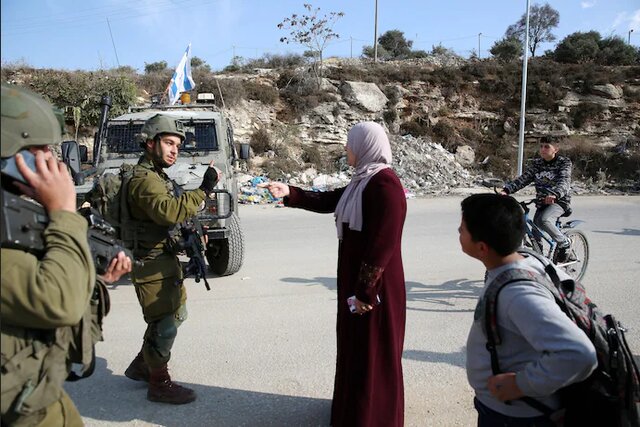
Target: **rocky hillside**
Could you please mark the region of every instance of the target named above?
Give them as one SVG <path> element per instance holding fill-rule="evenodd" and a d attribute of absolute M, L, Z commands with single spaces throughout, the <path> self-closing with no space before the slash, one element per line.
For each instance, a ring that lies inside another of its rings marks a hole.
<path fill-rule="evenodd" d="M 320 82 L 304 77 L 304 70 L 257 69 L 249 73 L 217 76 L 223 87 L 234 81 L 253 88 L 247 99 L 233 99 L 225 104 L 230 111 L 238 141 L 251 143 L 255 155 L 248 167 L 253 174 L 266 174 L 274 178 L 289 178 L 312 167 L 321 172 L 339 171 L 347 130 L 355 123 L 366 120 L 377 121 L 384 124 L 392 136 L 397 167 L 406 187 L 419 194 L 429 193 L 438 188 L 466 185 L 480 175 L 492 174 L 502 177 L 512 177 L 516 172 L 520 90 L 518 81 L 521 77 L 517 67 L 482 62 L 457 64 L 448 67 L 426 62 L 373 64 L 369 62 L 335 60 L 326 64 L 325 77 Z M 533 156 L 540 137 L 549 136 L 563 139 L 563 149 L 574 161 L 576 179 L 601 189 L 614 182 L 628 189 L 640 188 L 640 67 L 618 68 L 615 72 L 601 68 L 585 74 L 572 67 L 560 68 L 558 64 L 531 66 L 525 134 L 526 157 Z M 279 95 L 273 99 L 264 97 L 271 91 Z"/>
<path fill-rule="evenodd" d="M 273 179 L 285 179 L 311 186 L 317 181 L 323 185 L 348 179 L 348 171 L 343 158 L 347 132 L 354 123 L 367 120 L 379 121 L 388 129 L 394 149 L 394 164 L 406 188 L 417 194 L 428 194 L 470 184 L 480 176 L 514 177 L 516 171 L 517 147 L 520 112 L 520 90 L 521 72 L 519 63 L 501 63 L 494 60 L 468 61 L 456 57 L 435 56 L 417 60 L 377 63 L 361 60 L 326 60 L 322 70 L 323 78 L 316 80 L 307 68 L 245 68 L 231 73 L 194 72 L 198 92 L 214 92 L 218 106 L 229 111 L 237 142 L 250 142 L 253 154 L 246 171 L 251 176 L 263 175 Z M 537 58 L 529 64 L 525 137 L 525 159 L 535 155 L 540 137 L 549 136 L 563 140 L 563 151 L 574 161 L 574 179 L 587 187 L 601 189 L 615 185 L 626 190 L 640 190 L 640 66 L 614 67 L 562 64 Z M 99 80 L 98 89 L 108 82 L 118 81 L 123 88 L 133 87 L 140 103 L 148 102 L 151 94 L 166 86 L 167 75 L 138 75 L 133 71 L 120 72 L 89 73 L 81 76 L 83 83 Z M 53 81 L 62 82 L 61 72 L 50 70 L 13 70 L 2 68 L 3 79 L 33 86 L 63 105 L 75 92 L 64 86 L 66 91 L 51 89 Z M 90 146 L 93 129 L 81 129 L 78 139 Z M 81 110 L 89 104 L 86 97 L 81 102 Z"/>

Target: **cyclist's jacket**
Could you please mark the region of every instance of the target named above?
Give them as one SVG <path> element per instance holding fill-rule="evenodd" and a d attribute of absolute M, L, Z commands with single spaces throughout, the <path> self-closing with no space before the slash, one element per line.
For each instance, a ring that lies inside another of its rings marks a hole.
<path fill-rule="evenodd" d="M 572 163 L 569 158 L 562 156 L 556 156 L 552 161 L 546 161 L 541 158 L 534 158 L 523 174 L 514 180 L 505 184 L 504 189 L 508 194 L 514 193 L 533 182 L 535 185 L 537 197 L 542 198 L 549 195 L 555 195 L 557 204 L 561 206 L 565 211 L 569 210 L 571 198 L 571 179 Z"/>

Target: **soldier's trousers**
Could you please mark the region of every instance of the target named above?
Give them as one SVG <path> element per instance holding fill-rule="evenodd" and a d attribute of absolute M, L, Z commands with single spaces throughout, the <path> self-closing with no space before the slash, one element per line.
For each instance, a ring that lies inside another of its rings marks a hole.
<path fill-rule="evenodd" d="M 152 368 L 160 367 L 169 361 L 173 344 L 177 335 L 178 328 L 187 317 L 186 302 L 186 290 L 182 283 L 182 272 L 180 263 L 176 256 L 163 254 L 154 259 L 144 261 L 144 266 L 135 269 L 132 276 L 137 296 L 143 312 L 144 319 L 147 324 L 142 349 L 145 361 Z"/>

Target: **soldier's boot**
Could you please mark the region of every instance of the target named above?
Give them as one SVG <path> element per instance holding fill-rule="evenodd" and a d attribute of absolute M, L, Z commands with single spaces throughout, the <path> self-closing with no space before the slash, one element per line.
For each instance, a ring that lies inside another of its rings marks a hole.
<path fill-rule="evenodd" d="M 133 380 L 138 381 L 142 381 L 149 382 L 150 373 L 149 367 L 145 361 L 143 355 L 142 351 L 140 351 L 125 371 L 125 376 Z"/>
<path fill-rule="evenodd" d="M 150 370 L 150 378 L 147 399 L 151 401 L 164 403 L 177 404 L 184 404 L 192 402 L 196 399 L 196 394 L 194 390 L 181 386 L 171 380 L 166 363 L 158 368 Z"/>

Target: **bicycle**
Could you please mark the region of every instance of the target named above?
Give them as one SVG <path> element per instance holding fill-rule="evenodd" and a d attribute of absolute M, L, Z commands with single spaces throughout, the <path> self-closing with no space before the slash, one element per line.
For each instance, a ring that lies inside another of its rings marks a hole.
<path fill-rule="evenodd" d="M 585 275 L 589 260 L 589 245 L 586 235 L 580 230 L 574 228 L 586 221 L 578 220 L 565 221 L 561 219 L 571 215 L 572 211 L 570 210 L 559 217 L 556 221 L 556 226 L 571 242 L 569 259 L 564 262 L 558 263 L 558 244 L 554 239 L 536 225 L 533 220 L 529 215 L 530 211 L 529 205 L 536 203 L 537 199 L 535 198 L 518 202 L 524 211 L 526 228 L 523 246 L 531 249 L 549 259 L 558 267 L 564 270 L 569 276 L 575 280 L 581 280 Z M 494 192 L 499 193 L 498 188 L 502 188 L 502 181 L 494 179 L 483 180 L 483 185 L 494 188 Z"/>

